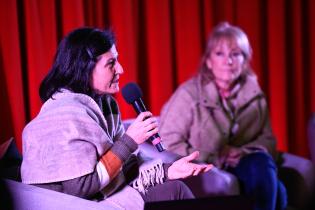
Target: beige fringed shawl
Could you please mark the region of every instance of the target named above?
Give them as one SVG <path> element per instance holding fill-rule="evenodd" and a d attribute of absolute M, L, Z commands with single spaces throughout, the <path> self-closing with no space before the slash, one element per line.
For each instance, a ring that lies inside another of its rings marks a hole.
<path fill-rule="evenodd" d="M 153 160 L 145 162 L 140 166 L 138 178 L 133 181 L 132 186 L 135 190 L 136 189 L 144 194 L 145 194 L 148 188 L 157 184 L 162 184 L 164 181 L 165 175 L 162 161 L 159 159 L 155 159 L 157 160 Z"/>
<path fill-rule="evenodd" d="M 107 96 L 103 103 L 103 112 L 93 99 L 87 95 L 74 93 L 64 89 L 53 95 L 53 99 L 50 99 L 44 103 L 38 115 L 27 125 L 23 131 L 23 160 L 21 168 L 22 182 L 29 184 L 35 184 L 57 182 L 76 178 L 93 172 L 100 157 L 112 146 L 113 142 L 120 138 L 124 132 L 117 104 L 111 96 Z M 164 177 L 164 172 L 161 159 L 160 160 L 146 161 L 140 166 L 139 177 L 132 182 L 132 187 L 140 192 L 145 193 L 148 187 L 157 184 L 163 183 Z M 130 189 L 115 193 L 108 198 L 118 198 L 120 193 L 134 191 Z"/>
<path fill-rule="evenodd" d="M 124 132 L 123 126 L 120 121 L 120 117 L 118 113 L 112 113 L 115 111 L 111 103 L 113 103 L 113 98 L 109 95 L 104 102 L 111 112 L 105 118 L 100 108 L 92 98 L 86 95 L 73 93 L 67 90 L 63 90 L 53 95 L 53 99 L 47 100 L 43 105 L 39 113 L 25 128 L 22 135 L 23 145 L 23 160 L 21 168 L 22 182 L 29 184 L 35 184 L 57 182 L 76 178 L 93 172 L 100 156 L 104 154 L 111 146 L 116 139 L 121 137 Z"/>

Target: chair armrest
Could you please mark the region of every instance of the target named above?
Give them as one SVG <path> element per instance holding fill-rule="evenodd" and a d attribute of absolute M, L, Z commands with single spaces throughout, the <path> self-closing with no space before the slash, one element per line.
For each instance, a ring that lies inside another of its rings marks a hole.
<path fill-rule="evenodd" d="M 315 182 L 315 167 L 311 160 L 295 155 L 288 153 L 283 153 L 282 156 L 283 163 L 279 166 L 282 168 L 287 168 L 295 170 L 301 177 L 305 182 L 306 186 L 308 187 L 310 192 L 312 192 L 314 190 Z"/>
<path fill-rule="evenodd" d="M 289 205 L 299 207 L 299 209 L 302 209 L 311 202 L 312 197 L 315 192 L 315 168 L 313 162 L 305 158 L 295 155 L 288 153 L 280 153 L 281 162 L 279 166 L 279 175 L 280 179 L 284 184 L 287 190 L 288 196 Z"/>
<path fill-rule="evenodd" d="M 159 152 L 151 143 L 145 142 L 143 144 L 139 145 L 140 152 L 146 157 L 160 159 L 165 163 L 172 163 L 177 160 L 181 158 L 182 156 L 179 155 L 169 151 L 165 150 L 163 152 Z"/>

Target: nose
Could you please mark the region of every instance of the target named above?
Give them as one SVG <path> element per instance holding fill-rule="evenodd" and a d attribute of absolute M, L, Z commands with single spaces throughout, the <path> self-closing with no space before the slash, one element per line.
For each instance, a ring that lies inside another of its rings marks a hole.
<path fill-rule="evenodd" d="M 226 62 L 228 65 L 232 65 L 233 64 L 233 60 L 232 56 L 227 56 Z"/>
<path fill-rule="evenodd" d="M 122 65 L 118 62 L 116 64 L 116 73 L 119 74 L 123 74 L 124 72 Z"/>

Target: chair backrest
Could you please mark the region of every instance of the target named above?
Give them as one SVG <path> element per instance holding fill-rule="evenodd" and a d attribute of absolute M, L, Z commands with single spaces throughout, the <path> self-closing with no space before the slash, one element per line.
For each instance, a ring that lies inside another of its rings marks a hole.
<path fill-rule="evenodd" d="M 311 159 L 315 165 L 315 112 L 311 117 L 308 123 L 308 142 L 310 151 Z"/>

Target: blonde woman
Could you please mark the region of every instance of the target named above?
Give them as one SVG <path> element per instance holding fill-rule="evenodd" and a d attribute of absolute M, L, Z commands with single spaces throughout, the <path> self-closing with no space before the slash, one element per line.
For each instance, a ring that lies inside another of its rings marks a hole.
<path fill-rule="evenodd" d="M 179 87 L 162 109 L 161 116 L 160 133 L 168 150 L 184 156 L 196 150 L 200 151 L 199 161 L 215 164 L 218 167 L 236 175 L 240 182 L 242 191 L 254 201 L 255 209 L 275 210 L 278 204 L 278 209 L 284 209 L 286 205 L 286 191 L 283 185 L 277 180 L 277 169 L 273 157 L 275 153 L 275 146 L 276 142 L 270 126 L 269 121 L 266 98 L 260 87 L 250 66 L 252 51 L 247 35 L 239 27 L 233 26 L 225 22 L 215 27 L 209 37 L 205 52 L 202 58 L 200 68 L 197 75 L 187 81 Z M 211 188 L 204 179 L 202 188 Z"/>

